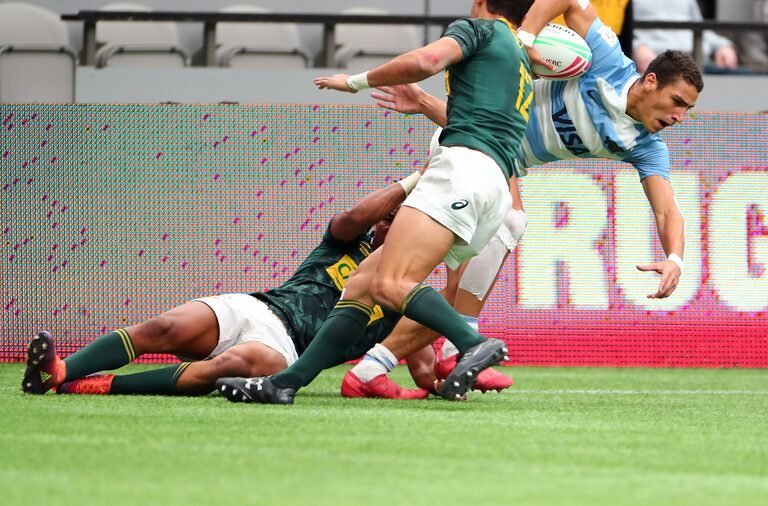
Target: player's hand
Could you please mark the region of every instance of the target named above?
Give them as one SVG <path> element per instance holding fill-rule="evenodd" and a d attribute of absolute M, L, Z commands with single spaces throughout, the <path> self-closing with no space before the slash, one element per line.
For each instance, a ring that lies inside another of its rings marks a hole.
<path fill-rule="evenodd" d="M 330 77 L 319 77 L 314 79 L 314 84 L 320 89 L 330 89 L 345 92 L 354 93 L 358 92 L 347 85 L 347 80 L 350 76 L 346 74 L 337 74 Z"/>
<path fill-rule="evenodd" d="M 545 60 L 543 56 L 533 47 L 524 47 L 528 55 L 531 67 L 536 64 L 540 65 L 552 71 L 556 69 L 555 65 Z M 534 76 L 538 78 L 539 76 L 534 73 Z"/>
<path fill-rule="evenodd" d="M 647 297 L 653 299 L 658 299 L 665 298 L 672 294 L 678 285 L 681 274 L 681 270 L 677 263 L 670 260 L 658 262 L 645 265 L 638 265 L 637 269 L 644 272 L 655 272 L 661 275 L 661 278 L 657 292 L 653 294 L 649 294 Z"/>
<path fill-rule="evenodd" d="M 719 48 L 714 55 L 714 61 L 717 66 L 730 69 L 735 69 L 738 65 L 738 56 L 734 46 L 727 45 Z"/>
<path fill-rule="evenodd" d="M 371 93 L 371 97 L 375 99 L 378 106 L 387 109 L 406 114 L 418 114 L 422 113 L 420 105 L 420 97 L 424 93 L 423 89 L 416 84 L 404 84 L 377 88 L 377 91 Z"/>

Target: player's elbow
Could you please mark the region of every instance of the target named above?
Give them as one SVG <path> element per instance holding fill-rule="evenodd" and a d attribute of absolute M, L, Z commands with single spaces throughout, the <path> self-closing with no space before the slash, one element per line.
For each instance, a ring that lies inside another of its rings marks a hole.
<path fill-rule="evenodd" d="M 334 219 L 336 223 L 334 228 L 337 230 L 349 231 L 350 237 L 337 237 L 341 239 L 351 240 L 352 239 L 372 226 L 375 222 L 375 214 L 370 210 L 360 209 L 356 207 L 338 214 Z"/>
<path fill-rule="evenodd" d="M 445 68 L 445 64 L 437 53 L 426 49 L 416 52 L 415 64 L 418 74 L 421 75 L 431 76 L 437 74 Z"/>

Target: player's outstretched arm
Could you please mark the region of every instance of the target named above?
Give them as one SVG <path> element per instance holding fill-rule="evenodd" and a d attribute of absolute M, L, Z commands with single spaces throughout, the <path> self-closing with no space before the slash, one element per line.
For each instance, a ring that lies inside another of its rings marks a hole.
<path fill-rule="evenodd" d="M 387 109 L 406 114 L 422 114 L 441 127 L 447 126 L 447 102 L 428 93 L 415 83 L 402 85 L 388 86 L 377 88 L 378 91 L 371 93 L 371 97 L 375 99 L 378 106 Z"/>
<path fill-rule="evenodd" d="M 449 66 L 460 61 L 463 55 L 460 45 L 453 38 L 443 37 L 434 42 L 396 57 L 388 62 L 370 71 L 352 76 L 345 74 L 337 74 L 333 76 L 316 78 L 313 83 L 320 89 L 330 89 L 353 93 L 366 88 L 388 86 L 419 82 L 440 72 Z"/>
<path fill-rule="evenodd" d="M 367 195 L 353 207 L 334 216 L 331 221 L 330 231 L 334 238 L 345 241 L 351 241 L 369 229 L 388 215 L 404 201 L 406 196 L 415 185 L 420 177 L 418 170 L 404 179 Z"/>
<path fill-rule="evenodd" d="M 672 294 L 677 286 L 682 273 L 684 244 L 684 219 L 676 203 L 670 182 L 661 176 L 647 176 L 642 182 L 645 193 L 654 213 L 658 234 L 663 248 L 667 256 L 667 260 L 644 265 L 638 265 L 637 268 L 642 271 L 652 271 L 661 275 L 658 289 L 656 293 L 647 295 L 651 298 L 665 298 Z"/>

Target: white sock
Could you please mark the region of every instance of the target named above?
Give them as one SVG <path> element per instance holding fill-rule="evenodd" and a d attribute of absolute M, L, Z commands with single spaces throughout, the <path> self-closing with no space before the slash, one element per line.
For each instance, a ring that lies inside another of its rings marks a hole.
<path fill-rule="evenodd" d="M 397 358 L 384 345 L 377 343 L 372 349 L 368 351 L 364 357 L 358 364 L 353 367 L 352 372 L 363 382 L 367 382 L 380 375 L 385 374 L 394 369 L 398 362 Z"/>
<path fill-rule="evenodd" d="M 450 341 L 446 339 L 443 346 L 442 351 L 442 355 L 443 359 L 451 357 L 459 352 L 455 345 Z M 465 315 L 461 315 L 465 322 L 477 331 L 479 327 L 478 318 Z"/>

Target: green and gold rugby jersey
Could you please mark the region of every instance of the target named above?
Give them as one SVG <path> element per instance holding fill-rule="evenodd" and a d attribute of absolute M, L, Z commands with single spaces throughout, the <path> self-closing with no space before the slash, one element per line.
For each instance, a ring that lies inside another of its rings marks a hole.
<path fill-rule="evenodd" d="M 483 152 L 494 159 L 508 178 L 515 174 L 515 160 L 528 123 L 528 110 L 533 98 L 533 90 L 528 57 L 514 30 L 505 18 L 495 20 L 466 18 L 455 21 L 443 32 L 443 37 L 451 37 L 460 44 L 463 54 L 463 60 L 447 68 L 445 77 L 448 100 L 447 113 L 447 124 L 440 138 L 440 144 L 444 146 L 462 146 Z"/>
<path fill-rule="evenodd" d="M 371 234 L 362 234 L 352 241 L 347 242 L 336 239 L 331 234 L 329 226 L 324 235 L 321 243 L 313 250 L 290 278 L 280 286 L 267 291 L 249 294 L 266 303 L 271 310 L 282 320 L 295 345 L 297 353 L 301 355 L 317 333 L 338 301 L 350 275 L 357 269 L 359 265 L 371 252 Z M 347 359 L 358 358 L 377 342 L 381 342 L 391 332 L 401 315 L 397 312 L 375 306 L 373 315 L 363 338 L 348 351 L 351 356 Z"/>

